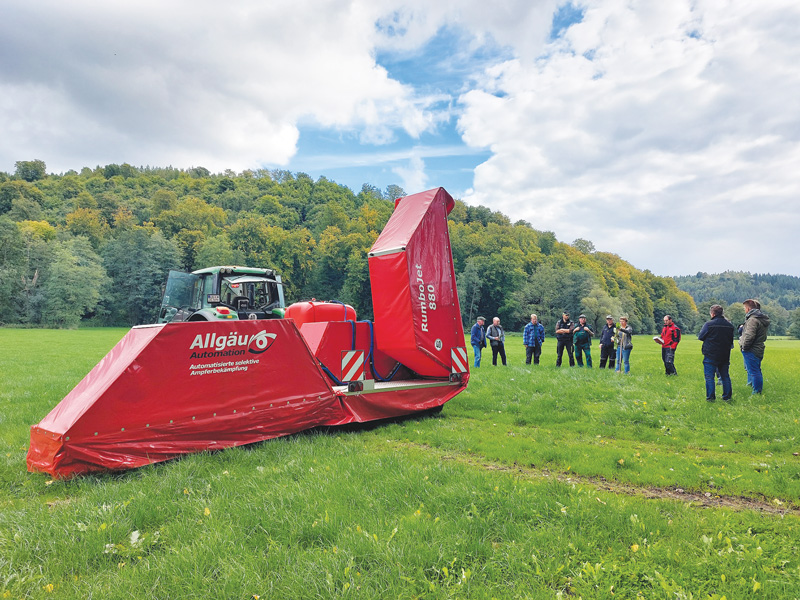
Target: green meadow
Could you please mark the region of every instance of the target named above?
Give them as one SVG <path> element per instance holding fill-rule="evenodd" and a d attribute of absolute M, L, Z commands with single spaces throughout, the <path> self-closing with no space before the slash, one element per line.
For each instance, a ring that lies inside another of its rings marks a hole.
<path fill-rule="evenodd" d="M 765 394 L 750 397 L 739 351 L 732 352 L 733 403 L 706 403 L 699 342 L 687 334 L 676 352 L 677 377 L 664 377 L 659 348 L 649 337 L 636 337 L 628 376 L 593 368 L 555 368 L 555 340 L 547 339 L 540 366 L 525 366 L 521 336 L 508 336 L 508 367 L 491 366 L 491 352 L 484 351 L 483 366 L 472 373 L 468 390 L 447 404 L 441 413 L 359 427 L 320 430 L 215 453 L 197 455 L 128 472 L 59 480 L 25 471 L 30 426 L 40 420 L 126 332 L 122 329 L 44 330 L 0 330 L 0 598 L 610 598 L 730 599 L 739 598 L 800 598 L 800 341 L 769 339 L 764 364 Z"/>

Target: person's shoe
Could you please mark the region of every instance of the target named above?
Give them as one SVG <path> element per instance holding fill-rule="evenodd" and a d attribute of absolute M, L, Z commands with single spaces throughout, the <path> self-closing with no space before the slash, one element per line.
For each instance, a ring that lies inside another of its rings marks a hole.
<path fill-rule="evenodd" d="M 707 397 L 706 400 L 708 402 L 715 402 L 716 398 L 715 396 L 710 396 L 712 397 Z"/>
<path fill-rule="evenodd" d="M 722 400 L 728 403 L 730 403 L 732 402 L 732 398 L 730 397 L 724 397 L 723 395 Z"/>

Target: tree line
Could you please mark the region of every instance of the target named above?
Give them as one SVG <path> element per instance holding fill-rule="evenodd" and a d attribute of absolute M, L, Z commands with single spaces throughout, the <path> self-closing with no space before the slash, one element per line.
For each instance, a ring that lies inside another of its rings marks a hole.
<path fill-rule="evenodd" d="M 113 164 L 49 175 L 42 160 L 16 162 L 14 173 L 0 173 L 0 322 L 17 325 L 71 327 L 81 324 L 130 325 L 154 322 L 160 302 L 161 290 L 170 269 L 192 270 L 215 265 L 234 264 L 277 269 L 286 284 L 287 302 L 313 298 L 345 301 L 355 307 L 361 319 L 373 317 L 366 254 L 393 211 L 393 201 L 406 193 L 396 184 L 382 190 L 366 183 L 358 193 L 323 177 L 314 180 L 306 174 L 275 170 L 212 173 L 202 167 L 183 169 Z M 690 295 L 677 287 L 674 280 L 637 269 L 614 254 L 596 251 L 590 241 L 558 242 L 553 232 L 536 230 L 526 221 L 513 222 L 503 213 L 457 201 L 449 219 L 453 255 L 464 322 L 468 326 L 478 314 L 500 317 L 507 329 L 521 329 L 534 311 L 551 332 L 563 309 L 584 314 L 598 327 L 607 314 L 627 314 L 636 332 L 653 333 L 667 312 L 687 331 L 695 331 L 705 319 Z"/>
<path fill-rule="evenodd" d="M 757 298 L 771 318 L 770 332 L 776 334 L 788 333 L 794 337 L 800 338 L 800 277 L 778 274 L 753 274 L 746 272 L 727 271 L 719 274 L 711 274 L 700 272 L 693 276 L 682 276 L 674 278 L 679 288 L 691 294 L 698 304 L 698 309 L 713 304 L 727 305 L 736 317 L 744 313 L 741 304 L 742 300 L 749 298 Z"/>

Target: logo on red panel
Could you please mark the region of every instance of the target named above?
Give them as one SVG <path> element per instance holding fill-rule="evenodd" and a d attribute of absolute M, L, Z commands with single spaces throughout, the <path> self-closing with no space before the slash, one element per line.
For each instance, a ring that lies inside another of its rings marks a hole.
<path fill-rule="evenodd" d="M 259 354 L 264 352 L 270 347 L 277 337 L 275 333 L 269 333 L 262 331 L 254 335 L 253 335 L 248 346 L 248 352 L 255 354 Z"/>
<path fill-rule="evenodd" d="M 200 334 L 196 335 L 190 347 L 193 352 L 190 358 L 211 358 L 243 355 L 247 352 L 253 354 L 261 354 L 271 347 L 278 334 L 264 331 L 253 334 L 238 334 L 234 331 L 226 335 L 219 336 L 215 333 Z M 200 348 L 206 351 L 202 352 L 193 351 Z"/>

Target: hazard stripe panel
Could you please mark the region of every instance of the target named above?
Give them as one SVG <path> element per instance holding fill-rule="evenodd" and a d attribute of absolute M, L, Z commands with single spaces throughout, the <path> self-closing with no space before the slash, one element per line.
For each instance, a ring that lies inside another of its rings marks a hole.
<path fill-rule="evenodd" d="M 351 351 L 346 351 L 342 352 L 342 381 L 347 382 L 360 380 L 364 380 L 364 358 L 365 352 L 361 350 L 355 350 Z"/>
<path fill-rule="evenodd" d="M 466 347 L 457 347 L 451 349 L 451 362 L 452 364 L 451 373 L 466 373 L 468 362 Z"/>

